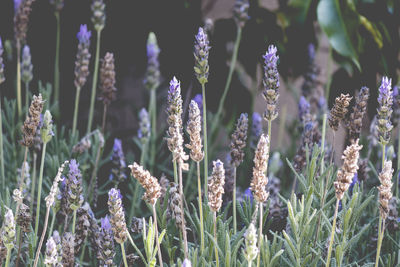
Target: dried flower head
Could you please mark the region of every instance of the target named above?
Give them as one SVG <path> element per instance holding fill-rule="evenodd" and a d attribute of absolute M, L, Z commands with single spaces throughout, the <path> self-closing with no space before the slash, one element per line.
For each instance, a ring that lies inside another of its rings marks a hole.
<path fill-rule="evenodd" d="M 370 169 L 369 168 L 368 164 L 369 160 L 367 159 L 360 159 L 359 162 L 358 179 L 361 183 L 363 181 L 365 182 L 369 177 L 368 173 Z"/>
<path fill-rule="evenodd" d="M 122 142 L 120 139 L 116 138 L 114 139 L 113 152 L 111 158 L 111 162 L 112 164 L 111 169 L 111 173 L 108 179 L 113 181 L 117 184 L 123 181 L 127 178 L 125 170 L 126 169 L 126 165 L 124 153 L 122 147 Z"/>
<path fill-rule="evenodd" d="M 387 77 L 383 77 L 381 85 L 379 89 L 379 93 L 378 102 L 379 103 L 378 114 L 377 126 L 376 126 L 379 136 L 379 142 L 382 144 L 387 144 L 390 139 L 390 134 L 393 127 L 391 120 L 391 115 L 393 111 L 392 107 L 393 103 L 393 94 L 391 86 L 392 80 Z"/>
<path fill-rule="evenodd" d="M 95 30 L 98 32 L 102 30 L 104 28 L 106 19 L 105 11 L 105 7 L 104 0 L 93 0 L 93 2 L 91 6 L 92 14 L 92 19 L 91 17 L 92 22 L 94 25 Z"/>
<path fill-rule="evenodd" d="M 231 137 L 230 150 L 231 157 L 233 166 L 237 168 L 242 162 L 244 158 L 244 149 L 246 145 L 248 126 L 248 117 L 247 113 L 242 113 L 239 118 L 236 125 L 236 128 Z"/>
<path fill-rule="evenodd" d="M 307 160 L 307 151 L 308 149 L 310 158 L 312 153 L 311 152 L 313 147 L 314 140 L 313 139 L 315 130 L 314 130 L 317 126 L 315 122 L 311 120 L 307 122 L 304 126 L 301 139 L 301 143 L 294 158 L 294 167 L 299 173 L 306 166 Z"/>
<path fill-rule="evenodd" d="M 1 38 L 0 36 L 0 84 L 2 84 L 5 80 L 4 70 L 3 55 L 3 50 L 4 52 Z"/>
<path fill-rule="evenodd" d="M 244 252 L 245 257 L 248 262 L 251 262 L 256 258 L 259 251 L 257 245 L 257 232 L 255 227 L 253 223 L 250 223 L 247 230 L 246 229 L 245 238 L 245 246 L 243 250 Z"/>
<path fill-rule="evenodd" d="M 32 146 L 36 132 L 38 126 L 40 122 L 40 115 L 43 109 L 43 106 L 44 102 L 41 95 L 40 93 L 39 96 L 34 96 L 29 109 L 29 115 L 26 119 L 23 126 L 22 125 L 23 139 L 21 142 L 21 144 L 28 147 Z"/>
<path fill-rule="evenodd" d="M 29 233 L 31 230 L 31 223 L 32 219 L 29 206 L 26 205 L 22 203 L 21 204 L 18 212 L 16 222 L 17 220 L 17 225 L 19 225 L 22 232 Z"/>
<path fill-rule="evenodd" d="M 337 173 L 337 178 L 334 184 L 336 196 L 337 199 L 340 200 L 343 198 L 344 194 L 349 188 L 355 174 L 356 174 L 359 167 L 358 168 L 359 151 L 363 148 L 358 143 L 357 139 L 355 142 L 348 146 L 343 153 L 342 158 L 344 161 L 342 166 Z"/>
<path fill-rule="evenodd" d="M 218 212 L 222 205 L 222 199 L 224 192 L 225 176 L 225 172 L 223 163 L 219 160 L 215 160 L 217 161 L 213 161 L 213 169 L 211 177 L 209 177 L 208 182 L 208 203 L 212 211 L 217 212 Z"/>
<path fill-rule="evenodd" d="M 102 94 L 101 95 L 99 99 L 103 101 L 104 105 L 109 105 L 114 99 L 115 101 L 115 94 L 116 90 L 115 85 L 115 74 L 114 57 L 113 53 L 109 53 L 107 52 L 103 59 L 102 59 L 100 71 L 100 89 Z"/>
<path fill-rule="evenodd" d="M 59 190 L 58 185 L 60 181 L 63 181 L 62 174 L 63 171 L 65 167 L 69 162 L 70 161 L 65 161 L 59 168 L 56 176 L 51 187 L 49 195 L 45 198 L 46 203 L 46 207 L 50 207 L 54 204 L 58 190 Z"/>
<path fill-rule="evenodd" d="M 74 211 L 79 209 L 83 203 L 83 199 L 82 190 L 83 192 L 82 183 L 82 175 L 80 170 L 79 169 L 79 165 L 76 161 L 75 159 L 72 159 L 69 164 L 69 170 L 66 181 L 66 196 L 68 204 L 68 208 Z"/>
<path fill-rule="evenodd" d="M 52 236 L 47 240 L 46 245 L 46 250 L 44 264 L 48 267 L 62 266 L 61 263 L 60 261 L 59 263 L 59 257 L 57 249 L 57 246 Z"/>
<path fill-rule="evenodd" d="M 6 207 L 6 212 L 4 216 L 3 223 L 1 230 L 1 233 L 0 238 L 5 246 L 8 250 L 12 249 L 14 246 L 15 237 L 16 231 L 16 227 L 12 210 Z"/>
<path fill-rule="evenodd" d="M 251 137 L 250 135 L 250 147 L 253 149 L 255 149 L 257 145 L 257 143 L 263 131 L 262 124 L 262 119 L 261 115 L 257 112 L 254 112 L 252 116 Z"/>
<path fill-rule="evenodd" d="M 28 45 L 25 45 L 23 49 L 21 65 L 21 80 L 25 83 L 29 83 L 33 78 L 33 66 L 31 60 L 31 56 L 30 49 Z"/>
<path fill-rule="evenodd" d="M 152 205 L 156 205 L 155 204 L 157 200 L 161 195 L 161 188 L 156 178 L 151 175 L 149 171 L 142 169 L 144 168 L 135 162 L 133 164 L 128 166 L 131 170 L 132 174 L 133 177 L 137 179 L 144 188 L 146 190 L 144 194 L 143 199 Z"/>
<path fill-rule="evenodd" d="M 51 114 L 49 110 L 46 110 L 46 111 L 43 117 L 43 124 L 41 128 L 40 129 L 41 138 L 44 143 L 48 143 L 51 139 L 54 134 L 52 129 L 53 127 L 52 115 Z"/>
<path fill-rule="evenodd" d="M 250 18 L 248 14 L 249 5 L 249 1 L 247 0 L 236 0 L 235 3 L 233 11 L 234 15 L 234 18 L 239 28 L 243 28 L 246 22 Z"/>
<path fill-rule="evenodd" d="M 149 114 L 145 108 L 142 108 L 139 113 L 139 122 L 138 137 L 142 144 L 146 144 L 148 141 L 150 137 L 151 130 L 151 126 Z"/>
<path fill-rule="evenodd" d="M 113 188 L 109 191 L 108 196 L 109 196 L 108 200 L 108 204 L 109 210 L 111 216 L 110 221 L 112 227 L 113 235 L 114 233 L 114 238 L 117 242 L 121 244 L 125 242 L 127 238 L 127 228 L 125 220 L 125 216 L 123 207 L 122 202 L 122 195 L 121 195 L 119 190 L 114 188 Z"/>
<path fill-rule="evenodd" d="M 169 191 L 168 210 L 168 215 L 175 220 L 175 222 L 179 230 L 183 222 L 184 216 L 183 210 L 182 212 L 181 208 L 181 197 L 180 199 L 178 184 L 171 182 L 169 187 Z"/>
<path fill-rule="evenodd" d="M 75 240 L 74 236 L 71 232 L 67 232 L 63 234 L 62 243 L 62 266 L 65 267 L 74 267 L 75 255 L 74 247 L 75 247 Z"/>
<path fill-rule="evenodd" d="M 143 222 L 144 222 L 143 218 L 133 217 L 131 222 L 131 226 L 130 229 L 132 232 L 133 233 L 137 234 L 141 234 L 143 230 Z"/>
<path fill-rule="evenodd" d="M 195 37 L 194 55 L 195 59 L 195 63 L 194 70 L 197 78 L 200 83 L 200 84 L 204 84 L 208 82 L 209 68 L 208 60 L 209 52 L 210 48 L 207 34 L 202 27 L 200 27 L 198 33 Z"/>
<path fill-rule="evenodd" d="M 263 134 L 260 138 L 255 152 L 253 172 L 253 177 L 251 182 L 250 187 L 253 193 L 254 197 L 258 202 L 263 203 L 267 201 L 269 194 L 266 190 L 266 186 L 268 183 L 268 179 L 265 174 L 267 170 L 268 165 L 269 153 L 269 137 Z"/>
<path fill-rule="evenodd" d="M 101 250 L 100 248 L 100 253 L 99 255 L 101 266 L 113 266 L 113 259 L 115 255 L 115 250 L 113 237 L 112 228 L 108 216 L 101 218 L 100 242 L 99 243 Z"/>
<path fill-rule="evenodd" d="M 277 49 L 274 45 L 270 45 L 267 52 L 263 57 L 265 61 L 264 70 L 264 75 L 263 82 L 264 86 L 263 95 L 265 99 L 267 104 L 266 109 L 264 113 L 264 119 L 268 121 L 272 121 L 278 116 L 277 107 L 277 103 L 279 96 L 278 90 L 280 85 L 279 80 L 279 75 L 277 67 L 277 63 L 279 58 L 276 54 L 277 53 Z"/>
<path fill-rule="evenodd" d="M 74 83 L 76 88 L 81 88 L 85 85 L 87 78 L 89 74 L 89 66 L 91 54 L 90 53 L 90 43 L 91 31 L 88 31 L 86 24 L 80 26 L 80 30 L 77 35 L 78 43 L 78 49 L 75 62 L 75 69 L 74 71 L 75 75 L 75 79 Z"/>
<path fill-rule="evenodd" d="M 19 44 L 25 43 L 26 39 L 27 29 L 28 31 L 29 16 L 31 12 L 32 8 L 32 5 L 35 0 L 22 0 L 20 1 L 16 1 L 15 6 L 16 11 L 14 17 L 14 28 L 15 40 L 17 41 L 17 45 Z"/>
<path fill-rule="evenodd" d="M 89 212 L 90 208 L 88 203 L 86 202 L 82 207 L 77 210 L 77 219 L 76 223 L 75 240 L 75 253 L 79 253 L 80 250 L 85 240 L 88 236 L 90 231 L 90 223 Z"/>
<path fill-rule="evenodd" d="M 13 199 L 16 203 L 21 204 L 22 204 L 23 200 L 23 196 L 21 191 L 18 189 L 14 189 L 13 192 Z"/>
<path fill-rule="evenodd" d="M 353 111 L 350 115 L 350 118 L 348 124 L 350 141 L 353 142 L 361 137 L 360 136 L 360 135 L 362 127 L 362 121 L 367 109 L 368 100 L 369 96 L 369 89 L 366 87 L 362 87 L 360 91 L 358 93 L 355 99 L 355 106 L 353 107 Z"/>
<path fill-rule="evenodd" d="M 152 32 L 150 32 L 148 37 L 147 44 L 147 59 L 148 57 L 147 65 L 147 69 L 146 71 L 144 83 L 147 89 L 152 90 L 154 90 L 159 86 L 160 82 L 160 77 L 159 62 L 158 58 L 160 51 L 160 50 L 158 46 L 156 35 Z"/>
<path fill-rule="evenodd" d="M 167 121 L 169 126 L 167 133 L 167 142 L 169 150 L 173 153 L 173 161 L 175 161 L 181 166 L 183 170 L 188 170 L 188 164 L 184 162 L 188 159 L 188 155 L 184 152 L 183 147 L 184 139 L 183 141 L 182 122 L 182 103 L 180 83 L 174 76 L 170 83 L 170 88 L 168 94 L 168 103 L 167 112 L 168 116 Z"/>
<path fill-rule="evenodd" d="M 53 5 L 56 11 L 56 12 L 60 12 L 64 6 L 64 0 L 51 0 L 48 2 Z"/>
<path fill-rule="evenodd" d="M 344 118 L 348 111 L 347 107 L 348 107 L 350 102 L 352 98 L 349 94 L 343 95 L 345 94 L 341 94 L 340 96 L 335 99 L 335 103 L 330 112 L 330 114 L 328 120 L 329 125 L 334 131 L 338 131 L 339 124 Z"/>
<path fill-rule="evenodd" d="M 187 132 L 189 133 L 190 137 L 190 144 L 186 144 L 186 147 L 190 149 L 191 150 L 190 155 L 193 161 L 199 162 L 203 159 L 204 155 L 203 150 L 202 152 L 201 131 L 201 119 L 200 110 L 197 104 L 194 100 L 192 100 L 189 106 L 189 118 L 187 124 Z"/>
<path fill-rule="evenodd" d="M 386 219 L 389 213 L 389 202 L 392 197 L 392 193 L 391 190 L 393 185 L 392 180 L 393 174 L 392 161 L 384 161 L 384 166 L 378 178 L 379 178 L 381 184 L 378 188 L 379 192 L 379 205 L 380 215 L 384 221 Z"/>

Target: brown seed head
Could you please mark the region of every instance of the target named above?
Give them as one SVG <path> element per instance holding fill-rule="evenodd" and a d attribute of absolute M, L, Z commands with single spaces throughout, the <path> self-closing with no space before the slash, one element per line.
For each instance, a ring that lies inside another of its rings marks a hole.
<path fill-rule="evenodd" d="M 180 207 L 181 207 L 181 199 L 179 193 L 178 185 L 172 182 L 171 181 L 170 186 L 169 195 L 170 193 L 168 204 L 168 214 L 174 219 L 177 226 L 179 228 L 183 222 L 183 212 Z"/>
<path fill-rule="evenodd" d="M 65 232 L 62 239 L 62 266 L 67 267 L 74 267 L 75 252 L 74 251 L 75 241 L 74 235 L 70 232 Z"/>
<path fill-rule="evenodd" d="M 15 39 L 20 45 L 26 41 L 26 36 L 28 28 L 29 18 L 32 9 L 32 5 L 35 0 L 21 0 L 21 1 L 18 7 L 16 7 L 16 10 L 14 18 L 14 29 Z"/>
<path fill-rule="evenodd" d="M 115 74 L 114 57 L 113 53 L 107 53 L 102 61 L 102 63 L 100 71 L 100 87 L 102 95 L 100 96 L 100 100 L 103 101 L 104 105 L 109 105 L 114 99 L 115 101 L 115 94 L 116 90 L 115 85 Z"/>
<path fill-rule="evenodd" d="M 224 193 L 225 176 L 225 172 L 223 164 L 220 160 L 216 160 L 218 161 L 213 161 L 213 170 L 212 175 L 208 180 L 208 193 L 209 205 L 212 211 L 217 212 L 218 212 L 222 205 L 222 197 Z"/>
<path fill-rule="evenodd" d="M 197 103 L 193 100 L 192 100 L 189 106 L 189 117 L 187 125 L 187 132 L 189 133 L 190 137 L 190 144 L 186 144 L 186 147 L 190 149 L 191 150 L 190 155 L 193 161 L 199 162 L 203 159 L 204 155 L 202 149 L 201 134 L 201 120 L 200 111 Z"/>
<path fill-rule="evenodd" d="M 127 166 L 131 169 L 132 175 L 133 177 L 137 179 L 144 188 L 146 191 L 144 194 L 143 199 L 150 203 L 152 205 L 154 205 L 159 197 L 161 196 L 161 189 L 160 185 L 155 177 L 152 176 L 149 171 L 142 169 L 144 168 L 135 162 L 131 165 Z"/>
<path fill-rule="evenodd" d="M 384 166 L 380 174 L 379 175 L 379 179 L 381 184 L 378 188 L 379 192 L 379 205 L 380 215 L 384 221 L 387 217 L 389 213 L 389 202 L 392 197 L 392 193 L 391 190 L 393 185 L 392 180 L 393 174 L 392 161 L 384 161 Z"/>
<path fill-rule="evenodd" d="M 243 113 L 238 120 L 235 131 L 233 133 L 231 137 L 231 142 L 230 146 L 231 152 L 231 161 L 233 165 L 233 166 L 238 167 L 241 163 L 243 161 L 244 155 L 244 151 L 243 151 L 246 145 L 247 134 L 248 126 L 248 115 L 245 113 Z"/>
<path fill-rule="evenodd" d="M 34 138 L 36 134 L 37 127 L 39 126 L 40 120 L 40 114 L 42 113 L 44 102 L 40 93 L 39 96 L 34 96 L 29 109 L 29 116 L 27 116 L 23 126 L 22 127 L 23 136 L 23 140 L 21 140 L 21 144 L 28 147 L 32 146 L 34 141 Z"/>
<path fill-rule="evenodd" d="M 352 98 L 349 94 L 343 95 L 345 94 L 341 94 L 340 96 L 335 99 L 335 103 L 330 112 L 330 115 L 328 120 L 330 128 L 331 127 L 335 132 L 336 130 L 337 132 L 340 121 L 342 121 L 348 111 L 347 107 L 348 107 L 350 102 Z"/>
<path fill-rule="evenodd" d="M 258 202 L 262 203 L 267 201 L 269 194 L 266 190 L 266 186 L 268 183 L 268 179 L 265 174 L 267 170 L 269 155 L 269 137 L 263 134 L 260 138 L 257 147 L 255 154 L 254 161 L 255 166 L 253 168 L 253 178 L 251 182 L 250 187 L 253 193 L 254 197 Z"/>
<path fill-rule="evenodd" d="M 353 111 L 350 115 L 350 118 L 348 123 L 349 133 L 350 142 L 354 142 L 358 139 L 359 139 L 362 127 L 362 121 L 367 109 L 368 100 L 369 96 L 369 89 L 366 87 L 362 87 L 358 94 L 357 95 L 355 101 L 356 102 Z"/>

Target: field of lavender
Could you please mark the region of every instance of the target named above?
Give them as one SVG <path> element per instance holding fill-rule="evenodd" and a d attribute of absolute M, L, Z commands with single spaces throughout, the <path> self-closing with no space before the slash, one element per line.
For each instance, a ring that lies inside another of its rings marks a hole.
<path fill-rule="evenodd" d="M 316 61 L 316 43 L 307 45 L 307 59 L 301 87 L 291 83 L 280 75 L 280 51 L 286 48 L 272 40 L 265 43 L 264 54 L 260 55 L 262 76 L 252 95 L 252 113 L 235 114 L 229 119 L 225 110 L 227 97 L 232 91 L 233 76 L 242 71 L 238 60 L 243 30 L 250 19 L 249 12 L 253 1 L 236 0 L 232 11 L 237 33 L 232 49 L 226 81 L 215 113 L 207 107 L 206 99 L 210 92 L 209 75 L 220 75 L 209 62 L 214 24 L 209 20 L 199 27 L 193 45 L 195 87 L 200 88 L 202 93 L 192 97 L 181 84 L 178 73 L 171 77 L 161 77 L 159 56 L 160 52 L 156 34 L 150 32 L 147 41 L 147 67 L 143 84 L 147 88 L 148 100 L 146 107 L 137 107 L 138 130 L 136 135 L 122 138 L 115 137 L 107 125 L 111 106 L 118 97 L 116 73 L 118 62 L 110 52 L 101 53 L 101 34 L 106 25 L 107 8 L 104 0 L 91 0 L 92 23 L 81 25 L 78 33 L 74 74 L 75 96 L 74 110 L 66 123 L 61 119 L 60 74 L 60 17 L 64 4 L 64 0 L 51 0 L 57 24 L 57 36 L 53 84 L 33 86 L 33 67 L 28 39 L 29 19 L 36 0 L 14 0 L 14 41 L 0 39 L 0 93 L 4 92 L 4 84 L 14 84 L 0 99 L 0 266 L 185 266 L 327 266 L 400 266 L 399 198 L 400 144 L 400 96 L 395 77 L 390 77 L 397 69 L 375 75 L 375 88 L 363 86 L 355 91 L 354 95 L 338 93 L 330 84 L 319 81 L 320 68 Z M 336 62 L 354 73 L 361 74 L 365 63 L 343 36 L 343 24 L 336 33 L 337 20 L 344 21 L 339 9 L 335 9 L 336 0 L 319 0 L 316 9 L 319 26 L 327 37 L 330 49 L 340 57 Z M 283 100 L 282 86 L 289 88 L 298 102 L 298 112 L 292 122 L 287 122 L 287 113 L 279 109 L 279 102 Z M 359 13 L 359 22 L 373 37 L 379 47 L 385 45 L 387 36 L 380 35 L 385 24 L 375 24 Z M 271 146 L 275 139 L 282 143 L 283 133 L 288 135 L 291 146 Z M 81 103 L 80 96 L 82 89 L 90 90 L 90 103 Z M 293 1 L 289 5 L 303 11 L 312 6 Z M 254 102 L 262 98 L 262 114 L 254 111 Z M 356 1 L 347 1 L 346 5 L 356 13 Z M 82 117 L 82 107 L 89 104 L 88 113 Z M 368 114 L 372 109 L 373 117 L 368 128 Z M 95 112 L 102 114 L 100 124 L 95 118 Z M 162 79 L 168 79 L 168 89 L 162 86 Z M 369 103 L 374 95 L 377 109 Z M 334 94 L 332 106 L 329 101 L 329 94 Z M 400 10 L 394 3 L 390 10 Z M 95 51 L 91 51 L 91 42 L 95 44 Z M 87 123 L 78 123 L 87 116 Z"/>

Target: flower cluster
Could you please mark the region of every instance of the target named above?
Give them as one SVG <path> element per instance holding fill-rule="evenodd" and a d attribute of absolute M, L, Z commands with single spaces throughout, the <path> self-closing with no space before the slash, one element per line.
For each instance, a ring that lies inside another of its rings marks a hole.
<path fill-rule="evenodd" d="M 258 202 L 262 203 L 267 201 L 269 194 L 265 188 L 268 183 L 268 179 L 265 174 L 267 170 L 269 155 L 269 137 L 261 134 L 256 150 L 254 159 L 253 176 L 250 186 L 253 193 L 254 197 Z"/>
<path fill-rule="evenodd" d="M 150 32 L 149 35 L 147 42 L 147 57 L 148 59 L 147 64 L 147 68 L 144 83 L 147 89 L 152 90 L 154 90 L 159 86 L 160 82 L 160 77 L 159 62 L 158 58 L 160 51 L 159 47 L 158 46 L 156 35 L 152 32 Z"/>
<path fill-rule="evenodd" d="M 387 144 L 390 139 L 390 134 L 393 127 L 391 120 L 391 115 L 393 111 L 392 107 L 393 103 L 393 93 L 391 89 L 392 80 L 387 77 L 383 77 L 381 85 L 379 88 L 379 94 L 378 101 L 379 105 L 378 112 L 377 128 L 379 137 L 379 142 L 382 144 Z"/>
<path fill-rule="evenodd" d="M 219 160 L 215 161 L 213 161 L 213 169 L 211 177 L 209 177 L 208 182 L 208 203 L 212 211 L 217 212 L 219 211 L 222 205 L 222 197 L 224 193 L 225 176 L 225 172 L 223 163 Z"/>
<path fill-rule="evenodd" d="M 264 68 L 264 75 L 263 82 L 264 86 L 263 95 L 266 101 L 267 106 L 264 115 L 264 119 L 268 121 L 272 121 L 278 116 L 277 107 L 277 103 L 279 96 L 278 90 L 280 85 L 279 80 L 279 75 L 277 67 L 277 63 L 279 58 L 276 54 L 277 52 L 277 48 L 271 44 L 268 48 L 268 50 L 264 56 L 265 63 Z"/>
<path fill-rule="evenodd" d="M 209 66 L 208 62 L 209 50 L 210 48 L 207 34 L 204 30 L 204 29 L 200 27 L 198 33 L 195 38 L 196 38 L 194 49 L 195 65 L 194 69 L 196 76 L 200 83 L 200 84 L 204 84 L 207 83 L 208 79 L 209 71 Z"/>
<path fill-rule="evenodd" d="M 115 183 L 119 183 L 125 180 L 127 177 L 125 172 L 126 166 L 125 158 L 124 153 L 122 147 L 122 142 L 120 139 L 116 138 L 114 139 L 113 152 L 111 158 L 111 173 L 109 177 L 109 180 L 111 180 L 115 182 Z"/>
<path fill-rule="evenodd" d="M 189 133 L 190 137 L 190 143 L 185 146 L 191 150 L 190 155 L 190 156 L 194 161 L 199 162 L 203 159 L 204 154 L 202 150 L 201 133 L 201 119 L 200 110 L 197 104 L 194 100 L 192 100 L 189 106 L 189 117 L 187 125 L 187 132 Z"/>
<path fill-rule="evenodd" d="M 236 128 L 231 137 L 230 150 L 231 155 L 232 163 L 236 168 L 240 165 L 244 158 L 244 149 L 246 145 L 248 126 L 248 116 L 246 113 L 242 113 L 240 117 L 237 122 Z"/>
<path fill-rule="evenodd" d="M 85 84 L 87 78 L 89 74 L 89 67 L 90 59 L 91 55 L 89 50 L 90 46 L 91 31 L 88 31 L 86 24 L 80 26 L 80 30 L 77 35 L 78 41 L 78 49 L 76 57 L 75 66 L 75 79 L 74 83 L 76 88 L 82 88 Z"/>
<path fill-rule="evenodd" d="M 125 242 L 127 238 L 127 228 L 125 220 L 125 215 L 124 210 L 122 204 L 122 196 L 119 190 L 114 188 L 113 188 L 109 191 L 108 196 L 108 206 L 111 217 L 110 216 L 110 221 L 115 240 L 119 243 L 121 244 Z"/>
<path fill-rule="evenodd" d="M 21 142 L 22 145 L 29 147 L 33 145 L 35 135 L 40 122 L 40 116 L 43 109 L 44 102 L 40 93 L 39 96 L 33 96 L 33 99 L 29 108 L 29 115 L 26 119 L 23 126 L 22 125 L 23 139 Z"/>

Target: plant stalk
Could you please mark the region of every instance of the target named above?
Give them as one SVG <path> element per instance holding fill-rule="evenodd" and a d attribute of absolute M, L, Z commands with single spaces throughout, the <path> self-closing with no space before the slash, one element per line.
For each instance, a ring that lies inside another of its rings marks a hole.
<path fill-rule="evenodd" d="M 188 258 L 188 248 L 187 237 L 185 221 L 184 214 L 183 201 L 184 203 L 183 187 L 182 172 L 182 168 L 180 164 L 178 164 L 179 178 L 179 186 L 180 204 L 180 208 L 183 214 L 182 221 L 181 225 L 184 242 L 184 251 L 185 259 Z"/>
<path fill-rule="evenodd" d="M 236 179 L 237 169 L 235 166 L 233 169 L 233 208 L 233 228 L 235 236 L 237 232 L 237 222 L 236 205 Z"/>
<path fill-rule="evenodd" d="M 162 254 L 161 251 L 159 239 L 158 232 L 157 220 L 157 216 L 155 207 L 155 203 L 153 206 L 152 204 L 153 214 L 154 220 L 155 232 L 157 247 L 157 252 L 159 260 L 159 263 L 161 267 L 163 266 Z"/>
<path fill-rule="evenodd" d="M 124 264 L 125 267 L 128 267 L 127 259 L 126 258 L 126 254 L 124 246 L 124 243 L 120 243 L 122 255 L 123 260 Z"/>
<path fill-rule="evenodd" d="M 7 252 L 6 259 L 5 267 L 8 267 L 10 262 L 11 254 L 12 246 L 11 248 L 7 248 Z"/>
<path fill-rule="evenodd" d="M 206 101 L 205 84 L 202 84 L 202 94 L 203 114 L 203 131 L 204 151 L 204 185 L 205 199 L 207 198 L 208 188 L 208 152 L 207 133 L 207 116 Z"/>
<path fill-rule="evenodd" d="M 37 158 L 37 154 L 34 150 L 33 157 L 33 168 L 32 177 L 31 194 L 32 200 L 30 204 L 30 208 L 31 212 L 33 210 L 33 206 L 34 202 L 33 199 L 35 194 L 36 184 L 36 174 Z"/>
<path fill-rule="evenodd" d="M 0 94 L 0 166 L 1 170 L 0 172 L 2 184 L 2 189 L 5 190 L 5 177 L 4 160 L 4 156 L 3 143 L 3 139 L 2 120 L 2 113 L 1 102 L 2 98 L 1 97 L 1 92 Z"/>
<path fill-rule="evenodd" d="M 52 234 L 54 227 L 56 217 L 56 213 L 54 209 L 53 208 L 53 212 L 52 219 L 50 225 L 50 229 L 48 234 L 48 238 L 50 238 Z"/>
<path fill-rule="evenodd" d="M 260 210 L 259 219 L 259 234 L 258 245 L 260 252 L 261 250 L 262 242 L 262 238 L 263 220 L 263 204 L 261 201 L 259 204 L 259 212 Z M 260 255 L 261 253 L 259 252 L 257 256 L 257 267 L 261 266 L 260 265 L 260 260 L 261 262 Z"/>
<path fill-rule="evenodd" d="M 37 201 L 36 213 L 35 228 L 35 243 L 36 243 L 38 235 L 39 222 L 40 212 L 41 194 L 43 178 L 43 172 L 45 156 L 47 143 L 44 143 L 43 145 L 42 152 L 40 169 L 39 174 L 38 188 Z"/>
<path fill-rule="evenodd" d="M 151 141 L 150 156 L 151 158 L 150 167 L 153 173 L 154 170 L 154 165 L 156 154 L 156 150 L 157 130 L 156 132 L 157 117 L 156 108 L 157 110 L 156 103 L 156 90 L 157 89 L 153 88 L 150 91 L 150 98 L 149 109 L 151 124 Z"/>
<path fill-rule="evenodd" d="M 339 204 L 339 199 L 337 199 L 336 202 L 334 217 L 331 230 L 331 234 L 329 243 L 328 252 L 326 263 L 326 267 L 329 267 L 330 265 L 331 256 L 332 252 L 332 248 L 333 244 L 335 231 L 336 227 L 336 221 L 338 212 Z"/>
<path fill-rule="evenodd" d="M 77 86 L 76 91 L 75 105 L 74 110 L 73 121 L 72 132 L 72 136 L 75 136 L 75 134 L 77 126 L 77 121 L 79 108 L 79 104 L 80 94 L 81 88 Z"/>
<path fill-rule="evenodd" d="M 76 218 L 77 210 L 75 209 L 74 208 L 73 215 L 72 230 L 72 234 L 75 234 L 75 230 Z"/>
<path fill-rule="evenodd" d="M 104 136 L 106 124 L 106 118 L 108 105 L 104 105 L 103 113 L 102 126 L 102 133 Z"/>
<path fill-rule="evenodd" d="M 377 251 L 375 263 L 375 267 L 378 267 L 379 263 L 380 254 L 381 248 L 382 243 L 384 234 L 385 220 L 382 219 L 382 216 L 379 217 L 378 236 Z"/>
<path fill-rule="evenodd" d="M 34 264 L 34 267 L 36 267 L 38 263 L 40 252 L 45 236 L 47 228 L 49 216 L 50 211 L 50 207 L 47 207 L 45 219 L 44 226 L 41 237 L 39 244 L 37 248 Z"/>
<path fill-rule="evenodd" d="M 17 90 L 17 103 L 18 117 L 20 118 L 22 114 L 22 109 L 21 104 L 22 106 L 21 97 L 21 47 L 20 40 L 17 39 L 16 49 L 17 49 Z"/>
<path fill-rule="evenodd" d="M 100 52 L 100 48 L 101 30 L 98 30 L 97 33 L 96 47 L 95 64 L 93 75 L 92 87 L 91 94 L 90 104 L 88 121 L 87 134 L 91 133 L 92 126 L 94 109 L 96 92 L 97 82 L 98 76 L 99 60 Z"/>
<path fill-rule="evenodd" d="M 196 162 L 197 166 L 198 193 L 199 210 L 200 216 L 200 227 L 201 245 L 201 255 L 203 255 L 204 251 L 204 228 L 203 215 L 202 196 L 201 187 L 200 168 L 200 163 L 198 162 Z"/>
<path fill-rule="evenodd" d="M 29 82 L 26 82 L 25 85 L 25 104 L 26 112 L 26 116 L 28 116 L 29 104 Z"/>
<path fill-rule="evenodd" d="M 214 210 L 213 214 L 214 230 L 214 237 L 216 245 L 215 246 L 215 251 L 216 263 L 216 267 L 219 267 L 219 260 L 217 244 L 218 244 L 217 235 L 217 224 L 216 217 L 216 213 Z"/>

